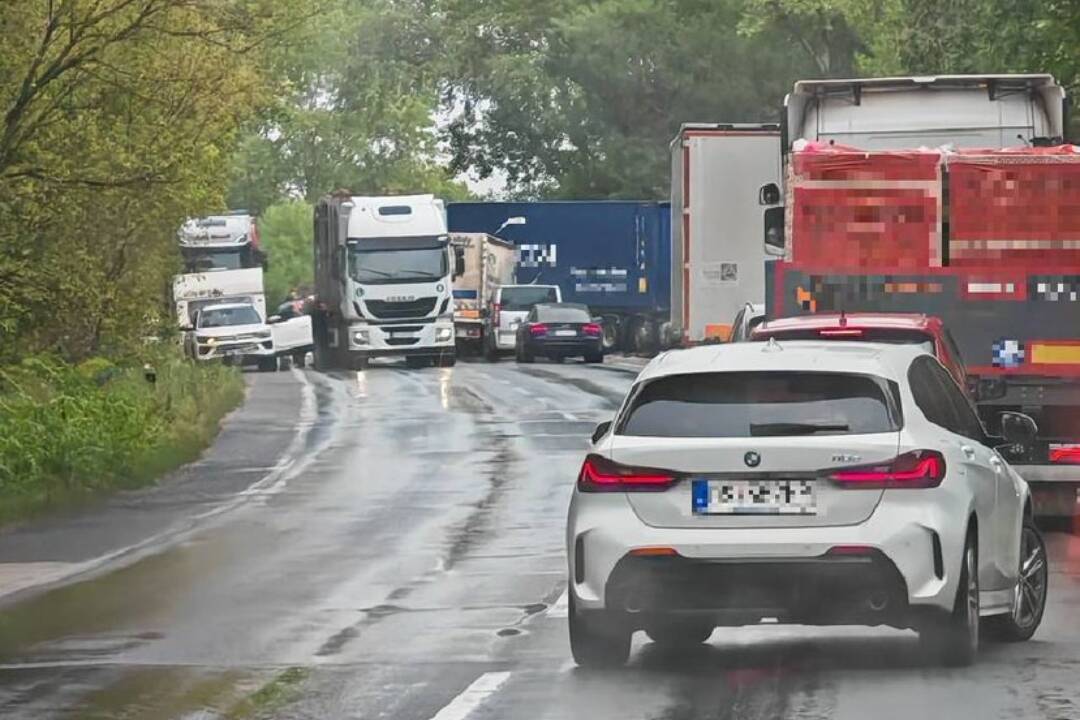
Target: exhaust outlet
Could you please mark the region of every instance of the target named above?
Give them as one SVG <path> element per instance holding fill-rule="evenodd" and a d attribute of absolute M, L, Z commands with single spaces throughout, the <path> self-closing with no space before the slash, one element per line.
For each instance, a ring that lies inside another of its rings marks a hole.
<path fill-rule="evenodd" d="M 883 591 L 874 591 L 868 597 L 867 604 L 870 609 L 875 612 L 880 612 L 887 608 L 888 602 L 888 596 Z"/>

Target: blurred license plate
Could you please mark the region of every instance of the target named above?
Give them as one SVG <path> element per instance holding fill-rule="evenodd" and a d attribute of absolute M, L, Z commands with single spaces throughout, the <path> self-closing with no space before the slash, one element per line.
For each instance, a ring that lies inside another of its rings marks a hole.
<path fill-rule="evenodd" d="M 553 334 L 558 337 L 572 337 L 577 335 L 576 330 L 558 330 Z"/>
<path fill-rule="evenodd" d="M 816 513 L 814 481 L 807 479 L 761 480 L 717 479 L 694 479 L 692 483 L 692 509 L 695 514 L 775 514 L 810 515 Z"/>

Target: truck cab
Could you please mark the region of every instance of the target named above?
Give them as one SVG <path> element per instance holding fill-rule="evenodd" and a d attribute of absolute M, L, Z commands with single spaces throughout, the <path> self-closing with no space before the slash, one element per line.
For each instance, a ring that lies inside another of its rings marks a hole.
<path fill-rule="evenodd" d="M 409 365 L 437 364 L 451 366 L 456 361 L 452 287 L 453 280 L 463 263 L 460 254 L 455 252 L 447 232 L 443 202 L 430 195 L 375 197 L 335 195 L 322 199 L 315 211 L 315 251 L 317 312 L 313 321 L 317 364 L 327 367 L 340 366 L 363 369 L 373 357 L 404 356 Z"/>

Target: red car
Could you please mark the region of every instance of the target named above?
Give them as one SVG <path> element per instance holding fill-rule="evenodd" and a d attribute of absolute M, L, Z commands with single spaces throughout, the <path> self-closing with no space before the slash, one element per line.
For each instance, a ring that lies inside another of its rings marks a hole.
<path fill-rule="evenodd" d="M 754 328 L 750 336 L 750 341 L 763 341 L 772 338 L 780 340 L 832 339 L 905 344 L 923 344 L 928 352 L 934 355 L 952 375 L 963 390 L 968 391 L 966 372 L 956 343 L 940 318 L 921 314 L 885 313 L 830 313 L 799 316 L 766 321 Z"/>

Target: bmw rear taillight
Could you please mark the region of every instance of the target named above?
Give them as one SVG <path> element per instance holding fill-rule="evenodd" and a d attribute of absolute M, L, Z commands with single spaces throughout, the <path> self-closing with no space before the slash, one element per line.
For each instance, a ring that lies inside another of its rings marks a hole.
<path fill-rule="evenodd" d="M 599 337 L 602 333 L 602 329 L 600 325 L 595 323 L 590 323 L 583 325 L 582 330 L 585 335 L 593 337 Z"/>
<path fill-rule="evenodd" d="M 548 330 L 548 326 L 542 323 L 535 323 L 529 325 L 529 331 L 532 336 L 543 336 L 547 334 Z"/>
<path fill-rule="evenodd" d="M 582 492 L 656 492 L 666 490 L 676 482 L 677 478 L 673 473 L 659 469 L 629 466 L 614 462 L 596 454 L 589 454 L 585 460 L 578 477 L 578 489 Z"/>
<path fill-rule="evenodd" d="M 916 450 L 899 455 L 891 461 L 879 464 L 834 470 L 829 472 L 828 478 L 841 487 L 875 489 L 889 488 L 904 489 L 933 488 L 941 484 L 946 472 L 946 465 L 944 457 L 941 453 L 933 450 Z"/>

